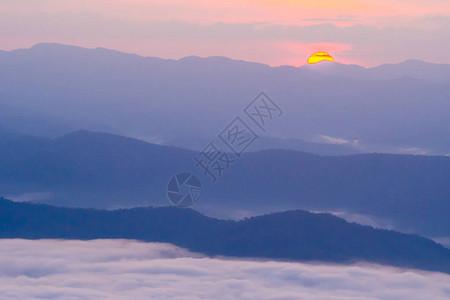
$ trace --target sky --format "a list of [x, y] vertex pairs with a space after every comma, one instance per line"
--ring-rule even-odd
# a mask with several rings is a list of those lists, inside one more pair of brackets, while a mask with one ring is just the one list
[[450, 1], [446, 0], [283, 0], [238, 0], [218, 1], [194, 0], [190, 1], [166, 0], [1, 0], [0, 5], [0, 49], [7, 50], [30, 47], [39, 42], [55, 42], [91, 48], [103, 47], [141, 55], [175, 59], [193, 55], [204, 57], [211, 56], [224, 56], [236, 59], [265, 63], [273, 66], [282, 65], [304, 65], [311, 54], [318, 51], [329, 52], [339, 63], [356, 64], [368, 67], [388, 63], [395, 63], [409, 59], [416, 59], [437, 63], [450, 63]]
[[209, 258], [169, 244], [145, 243], [128, 240], [99, 240], [85, 241], [1, 239], [0, 244], [0, 298], [4, 300], [15, 299], [118, 299], [215, 299], [257, 299], [286, 300], [309, 299], [314, 300], [349, 299], [404, 299], [415, 300], [430, 299], [439, 300], [450, 299], [449, 274], [395, 268], [369, 264], [335, 265], [255, 260]]

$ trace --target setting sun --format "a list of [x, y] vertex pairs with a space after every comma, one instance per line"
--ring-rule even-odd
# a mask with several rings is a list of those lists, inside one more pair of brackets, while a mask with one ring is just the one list
[[312, 64], [317, 63], [324, 60], [330, 61], [334, 62], [334, 61], [333, 57], [328, 54], [329, 53], [323, 52], [316, 52], [310, 56], [308, 60], [308, 64]]

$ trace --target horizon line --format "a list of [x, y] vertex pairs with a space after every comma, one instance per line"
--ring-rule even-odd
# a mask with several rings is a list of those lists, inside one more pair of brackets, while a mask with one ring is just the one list
[[[122, 51], [122, 50], [113, 49], [100, 46], [95, 48], [57, 42], [39, 42], [27, 48], [19, 48], [8, 50], [4, 50], [0, 49], [1, 52], [11, 53], [12, 52], [24, 50], [30, 50], [38, 46], [47, 45], [52, 45], [76, 48], [86, 50], [105, 50], [113, 52], [116, 52], [127, 55], [132, 55], [137, 56], [143, 58], [154, 58], [162, 60], [179, 62], [184, 59], [193, 58], [206, 59], [217, 58], [221, 58], [233, 61], [257, 64], [264, 65], [272, 68], [283, 67], [287, 67], [300, 68], [309, 66], [310, 64], [307, 63], [307, 56], [305, 59], [305, 64], [301, 65], [291, 65], [287, 64], [275, 65], [271, 65], [267, 63], [234, 58], [225, 56], [215, 55], [209, 56], [189, 55], [181, 57], [177, 59], [171, 58], [166, 58], [154, 56], [147, 56], [135, 53]], [[335, 59], [335, 62], [327, 61], [326, 63], [333, 63], [341, 65], [350, 66], [357, 66], [361, 67], [365, 69], [370, 69], [386, 65], [396, 65], [412, 61], [435, 65], [450, 65], [450, 63], [435, 63], [417, 59], [413, 58], [408, 58], [399, 62], [388, 62], [370, 67], [365, 66], [354, 63], [350, 63], [348, 64], [340, 62]]]

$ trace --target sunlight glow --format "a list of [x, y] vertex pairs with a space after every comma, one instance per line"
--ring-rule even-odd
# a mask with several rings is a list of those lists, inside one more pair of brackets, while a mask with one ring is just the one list
[[330, 61], [334, 62], [333, 56], [332, 58], [328, 53], [324, 52], [316, 52], [310, 56], [308, 60], [308, 64], [312, 64], [317, 63], [324, 60]]

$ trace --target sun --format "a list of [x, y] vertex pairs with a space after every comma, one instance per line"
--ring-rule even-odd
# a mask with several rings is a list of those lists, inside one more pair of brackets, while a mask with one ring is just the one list
[[308, 60], [308, 64], [312, 64], [317, 63], [324, 60], [330, 61], [334, 62], [334, 61], [333, 57], [328, 54], [329, 53], [323, 52], [316, 52], [310, 56]]

